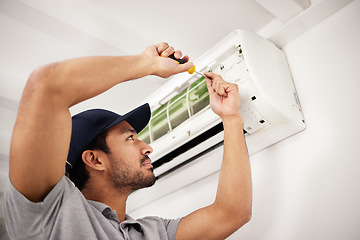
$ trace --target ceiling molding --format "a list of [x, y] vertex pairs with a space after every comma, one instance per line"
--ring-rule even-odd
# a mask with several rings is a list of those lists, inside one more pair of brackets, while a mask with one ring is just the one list
[[307, 0], [301, 0], [303, 1], [297, 0], [256, 0], [258, 3], [270, 12], [280, 20], [283, 22], [286, 22], [293, 18], [302, 12], [302, 11], [310, 6], [310, 2]]
[[299, 14], [288, 22], [284, 23], [279, 22], [279, 20], [271, 22], [266, 26], [257, 33], [266, 38], [267, 38], [280, 48], [284, 47], [287, 44], [303, 33], [323, 20], [349, 3], [354, 0], [323, 0], [317, 2], [307, 9]]

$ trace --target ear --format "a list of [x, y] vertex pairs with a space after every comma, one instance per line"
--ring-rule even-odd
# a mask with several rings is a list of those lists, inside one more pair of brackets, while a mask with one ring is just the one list
[[104, 156], [100, 154], [100, 151], [94, 150], [85, 150], [82, 155], [82, 159], [85, 164], [86, 165], [92, 169], [100, 171], [105, 170], [105, 165], [103, 159]]

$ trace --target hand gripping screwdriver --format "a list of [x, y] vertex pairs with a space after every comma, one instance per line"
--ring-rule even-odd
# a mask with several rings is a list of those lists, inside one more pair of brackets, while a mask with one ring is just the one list
[[[168, 57], [174, 60], [180, 64], [183, 64], [187, 62], [184, 60], [175, 58], [174, 53], [168, 56]], [[190, 74], [196, 73], [202, 76], [206, 77], [203, 73], [196, 71], [195, 65], [187, 71]]]

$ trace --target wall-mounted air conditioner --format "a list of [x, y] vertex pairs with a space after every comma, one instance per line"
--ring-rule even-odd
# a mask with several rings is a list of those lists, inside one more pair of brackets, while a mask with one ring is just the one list
[[[215, 162], [211, 163], [206, 159], [206, 155], [213, 150], [222, 147], [223, 137], [223, 131], [221, 119], [213, 113], [209, 106], [209, 101], [205, 78], [200, 75], [184, 73], [173, 77], [165, 84], [150, 96], [148, 100], [152, 109], [152, 116], [148, 125], [138, 136], [153, 147], [154, 151], [150, 156], [153, 162], [155, 176], [160, 180], [151, 188], [131, 193], [128, 209], [130, 211], [204, 177], [220, 170], [221, 154], [217, 153], [218, 160], [210, 160]], [[221, 75], [225, 80], [238, 84], [241, 102], [240, 108], [244, 122], [244, 131], [248, 149], [250, 155], [296, 133], [305, 129], [305, 123], [299, 101], [284, 53], [269, 41], [253, 33], [237, 29], [194, 62], [198, 71], [211, 71]]]

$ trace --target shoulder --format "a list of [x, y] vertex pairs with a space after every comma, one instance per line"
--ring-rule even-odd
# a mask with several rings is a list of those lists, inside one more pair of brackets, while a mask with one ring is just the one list
[[33, 202], [29, 200], [14, 187], [10, 180], [8, 180], [4, 197], [4, 201], [5, 223], [10, 236], [17, 238], [35, 236], [45, 231], [43, 221], [47, 219], [48, 226], [55, 222], [61, 207], [64, 203], [74, 192], [78, 191], [72, 182], [65, 175], [50, 191], [42, 202]]

